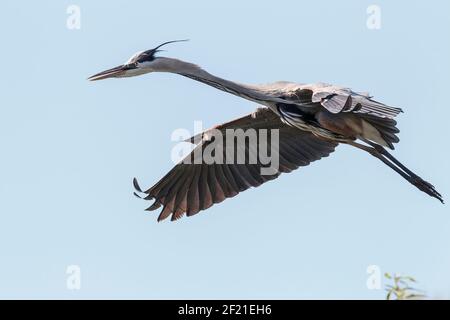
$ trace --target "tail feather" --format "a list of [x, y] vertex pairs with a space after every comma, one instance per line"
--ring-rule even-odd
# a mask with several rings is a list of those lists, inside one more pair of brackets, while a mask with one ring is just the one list
[[377, 117], [372, 115], [365, 114], [359, 116], [362, 118], [373, 126], [379, 133], [382, 139], [386, 142], [386, 146], [393, 150], [394, 148], [394, 143], [398, 143], [400, 141], [397, 135], [400, 132], [398, 128], [396, 127], [397, 123], [394, 119]]

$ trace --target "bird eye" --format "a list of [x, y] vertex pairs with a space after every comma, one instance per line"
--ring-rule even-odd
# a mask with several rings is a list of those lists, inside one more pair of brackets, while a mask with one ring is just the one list
[[135, 63], [130, 63], [126, 65], [125, 64], [125, 69], [128, 70], [137, 68], [138, 64], [137, 62], [133, 62]]

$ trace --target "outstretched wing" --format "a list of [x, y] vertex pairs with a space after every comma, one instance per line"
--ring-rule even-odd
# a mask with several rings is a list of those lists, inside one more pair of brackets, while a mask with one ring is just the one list
[[399, 141], [397, 135], [399, 131], [396, 125], [395, 117], [403, 111], [400, 108], [392, 107], [374, 100], [366, 93], [357, 93], [348, 88], [323, 83], [307, 84], [300, 84], [288, 82], [279, 82], [262, 86], [260, 87], [266, 94], [284, 102], [273, 102], [280, 106], [280, 112], [285, 113], [287, 117], [293, 116], [302, 118], [304, 114], [312, 114], [329, 113], [336, 116], [333, 121], [338, 121], [338, 117], [347, 121], [353, 121], [355, 125], [359, 126], [361, 132], [366, 131], [369, 133], [365, 138], [377, 137], [374, 141], [392, 149], [394, 148], [393, 144]]
[[348, 88], [324, 83], [304, 84], [300, 84], [289, 82], [277, 82], [272, 84], [262, 85], [258, 88], [266, 94], [268, 100], [277, 103], [283, 103], [296, 105], [305, 109], [312, 108], [316, 108], [320, 106], [332, 113], [348, 112], [372, 115], [383, 118], [393, 118], [403, 111], [400, 108], [392, 107], [372, 99], [370, 95], [366, 93], [357, 93]]
[[[318, 138], [310, 133], [287, 125], [281, 122], [278, 116], [268, 109], [262, 107], [253, 113], [227, 123], [218, 126], [192, 138], [192, 142], [198, 144], [191, 153], [171, 170], [158, 182], [146, 191], [142, 191], [135, 178], [134, 184], [137, 191], [144, 194], [144, 200], [154, 200], [154, 202], [147, 210], [151, 211], [163, 207], [157, 221], [163, 220], [171, 216], [172, 221], [182, 217], [185, 213], [190, 216], [196, 213], [252, 187], [256, 187], [279, 176], [282, 172], [290, 172], [301, 166], [305, 166], [314, 161], [327, 156], [334, 150], [338, 143]], [[260, 135], [256, 146], [250, 139], [237, 140], [233, 137], [232, 150], [232, 161], [227, 161], [230, 157], [229, 146], [226, 141], [231, 138], [226, 134], [226, 129], [241, 129], [247, 133], [249, 128], [261, 133], [261, 129], [277, 129], [279, 139], [275, 140], [276, 135], [267, 132], [267, 141], [263, 144]], [[223, 145], [229, 148], [223, 148], [218, 152], [223, 152], [223, 161], [218, 163], [207, 161], [200, 155], [213, 143], [215, 138], [211, 138], [213, 131], [223, 133], [224, 140]], [[271, 174], [262, 174], [262, 169], [269, 166], [256, 155], [257, 162], [250, 163], [249, 158], [256, 153], [261, 154], [261, 147], [264, 155], [270, 155], [274, 160], [271, 150], [278, 155], [279, 163], [277, 170]], [[236, 156], [240, 152], [245, 154], [245, 163], [236, 163]]]

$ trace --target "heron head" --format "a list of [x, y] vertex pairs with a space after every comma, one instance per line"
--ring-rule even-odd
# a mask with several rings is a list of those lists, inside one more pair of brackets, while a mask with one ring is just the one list
[[123, 64], [113, 68], [103, 71], [92, 76], [87, 79], [91, 81], [101, 80], [109, 78], [113, 78], [130, 77], [137, 76], [143, 74], [152, 72], [157, 71], [157, 63], [158, 57], [155, 56], [157, 52], [164, 51], [159, 49], [160, 48], [165, 45], [171, 43], [183, 41], [188, 41], [186, 40], [175, 40], [166, 42], [160, 45], [155, 48], [144, 51], [138, 52], [132, 56]]

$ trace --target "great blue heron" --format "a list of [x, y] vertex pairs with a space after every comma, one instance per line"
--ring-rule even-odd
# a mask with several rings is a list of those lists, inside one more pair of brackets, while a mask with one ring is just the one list
[[[313, 84], [300, 84], [289, 82], [280, 82], [264, 85], [245, 85], [220, 78], [211, 74], [194, 64], [171, 58], [155, 55], [163, 45], [183, 40], [177, 40], [164, 43], [153, 49], [136, 53], [123, 65], [96, 74], [87, 79], [94, 81], [109, 78], [131, 77], [153, 72], [167, 72], [181, 75], [262, 105], [253, 113], [227, 123], [215, 127], [214, 130], [225, 131], [229, 129], [279, 129], [279, 170], [271, 175], [262, 175], [259, 170], [262, 163], [245, 164], [227, 163], [190, 163], [180, 162], [157, 183], [146, 191], [142, 191], [135, 178], [133, 183], [137, 191], [145, 194], [144, 200], [156, 200], [147, 210], [154, 210], [163, 206], [158, 222], [170, 216], [173, 221], [185, 215], [191, 216], [249, 188], [258, 186], [277, 177], [282, 173], [291, 171], [328, 155], [332, 152], [339, 143], [347, 144], [365, 151], [383, 162], [420, 190], [444, 203], [441, 194], [430, 184], [411, 171], [390, 154], [385, 148], [394, 149], [394, 143], [399, 142], [395, 118], [402, 110], [373, 100], [368, 94], [358, 93], [344, 87], [321, 83]], [[207, 131], [197, 137], [193, 137], [191, 141], [197, 144], [196, 149], [205, 149], [211, 142]], [[248, 154], [252, 146], [245, 144], [244, 151]], [[192, 152], [187, 158], [192, 157]]]

